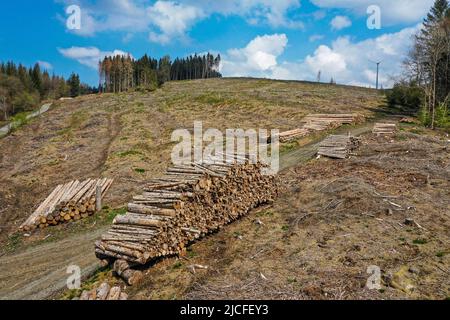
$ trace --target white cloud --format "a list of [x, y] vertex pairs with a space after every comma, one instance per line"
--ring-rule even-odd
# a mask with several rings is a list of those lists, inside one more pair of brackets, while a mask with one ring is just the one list
[[323, 81], [327, 81], [333, 77], [338, 83], [343, 84], [374, 87], [376, 76], [376, 65], [371, 61], [382, 61], [380, 72], [380, 83], [386, 88], [393, 84], [392, 76], [398, 75], [401, 71], [402, 63], [412, 43], [412, 37], [419, 29], [421, 25], [411, 28], [406, 28], [396, 33], [387, 34], [355, 43], [348, 37], [338, 37], [330, 46], [322, 45], [318, 46], [316, 50], [302, 61], [296, 62], [283, 61], [279, 62], [279, 58], [284, 51], [288, 42], [286, 35], [267, 35], [255, 38], [245, 48], [229, 50], [223, 58], [222, 72], [224, 76], [247, 76], [289, 80], [304, 80], [315, 81], [319, 71], [321, 71]]
[[344, 56], [337, 52], [336, 52], [327, 46], [322, 45], [317, 48], [313, 56], [308, 55], [305, 60], [306, 65], [315, 73], [324, 70], [331, 74], [337, 74], [346, 70], [347, 68], [347, 64]]
[[169, 43], [171, 39], [184, 37], [185, 34], [196, 21], [204, 17], [203, 11], [197, 7], [185, 5], [170, 1], [157, 1], [154, 5], [147, 10], [148, 16], [152, 24], [156, 26], [161, 31], [160, 35], [154, 32], [150, 32], [149, 39], [154, 42], [159, 42], [163, 44]]
[[332, 30], [342, 30], [342, 29], [350, 27], [352, 24], [351, 20], [346, 16], [342, 16], [338, 15], [339, 16], [335, 16], [330, 23]]
[[346, 9], [350, 10], [356, 14], [361, 16], [367, 14], [367, 8], [371, 5], [377, 5], [381, 8], [382, 22], [383, 24], [392, 25], [406, 23], [417, 23], [423, 18], [432, 6], [435, 0], [376, 0], [378, 1], [370, 0], [311, 0], [313, 4], [321, 8], [327, 8]]
[[121, 50], [107, 51], [102, 51], [95, 47], [72, 47], [67, 49], [59, 48], [58, 50], [64, 57], [75, 60], [80, 63], [93, 69], [98, 69], [98, 64], [100, 60], [107, 56], [116, 56], [118, 55], [125, 56], [129, 54]]
[[49, 70], [53, 69], [53, 68], [52, 64], [46, 61], [37, 61], [37, 62], [42, 69]]
[[[150, 5], [145, 0], [99, 0], [95, 2], [88, 0], [55, 0], [68, 6], [75, 4], [80, 6], [82, 18], [80, 30], [69, 31], [82, 36], [91, 36], [101, 32], [110, 31], [122, 31], [130, 33], [141, 32], [148, 32], [150, 41], [159, 42], [164, 44], [185, 38], [194, 24], [215, 14], [226, 16], [239, 16], [245, 19], [249, 24], [256, 25], [264, 24], [276, 28], [282, 27], [300, 29], [304, 27], [304, 22], [288, 18], [288, 12], [300, 8], [300, 0], [229, 0], [225, 1], [209, 0], [187, 0], [181, 1], [173, 0], [159, 0]], [[65, 24], [65, 16], [60, 16], [60, 20]]]
[[217, 13], [226, 16], [231, 15], [235, 15], [243, 17], [247, 20], [247, 22], [254, 25], [259, 24], [266, 24], [272, 27], [302, 28], [304, 27], [301, 21], [289, 19], [287, 15], [289, 11], [300, 8], [300, 0], [228, 0], [224, 1], [210, 0], [187, 0], [186, 2], [200, 7], [205, 9], [209, 15]]
[[221, 70], [225, 76], [247, 76], [263, 77], [271, 74], [275, 67], [278, 65], [277, 58], [283, 53], [288, 42], [287, 36], [284, 34], [275, 34], [269, 35], [259, 36], [249, 42], [245, 48], [239, 49], [230, 49], [223, 59]]

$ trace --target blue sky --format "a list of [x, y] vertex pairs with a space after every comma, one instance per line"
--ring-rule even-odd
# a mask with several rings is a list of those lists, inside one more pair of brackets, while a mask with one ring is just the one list
[[[223, 60], [221, 70], [224, 76], [250, 76], [280, 79], [315, 80], [320, 70], [322, 81], [327, 82], [333, 77], [339, 83], [366, 86], [373, 86], [375, 81], [375, 66], [370, 60], [383, 60], [381, 71], [381, 83], [386, 87], [392, 84], [392, 78], [400, 72], [401, 64], [408, 50], [412, 36], [420, 27], [420, 23], [432, 5], [434, 0], [241, 0], [216, 1], [208, 0], [151, 1], [143, 0], [17, 0], [3, 2], [0, 20], [0, 61], [11, 60], [29, 65], [38, 61], [50, 71], [67, 76], [72, 72], [78, 72], [84, 81], [92, 85], [97, 84], [98, 78], [95, 63], [105, 55], [129, 53], [134, 57], [139, 57], [145, 53], [157, 57], [167, 54], [173, 57], [206, 52], [221, 53]], [[68, 16], [65, 9], [71, 5], [77, 5], [81, 11], [80, 30], [69, 30], [66, 25]], [[380, 9], [381, 29], [367, 29], [367, 9], [370, 5], [375, 5]]]

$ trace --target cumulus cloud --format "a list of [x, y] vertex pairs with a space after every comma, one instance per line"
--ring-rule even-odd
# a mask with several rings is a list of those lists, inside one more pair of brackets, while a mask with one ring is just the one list
[[125, 56], [129, 54], [121, 50], [107, 51], [102, 51], [95, 47], [72, 47], [70, 48], [59, 48], [58, 50], [64, 57], [75, 60], [80, 63], [93, 69], [98, 69], [98, 64], [100, 60], [107, 56], [118, 56], [116, 55]]
[[342, 30], [342, 29], [350, 27], [352, 24], [351, 20], [346, 16], [342, 16], [338, 15], [333, 18], [330, 23], [332, 30]]
[[311, 0], [312, 3], [321, 8], [332, 9], [348, 9], [358, 15], [367, 15], [367, 8], [372, 5], [377, 5], [381, 8], [382, 21], [388, 25], [407, 23], [415, 23], [420, 21], [426, 14], [435, 1], [433, 0], [379, 0], [375, 1], [371, 0]]
[[154, 5], [147, 10], [148, 16], [152, 24], [156, 26], [160, 30], [159, 34], [155, 32], [150, 32], [149, 39], [154, 42], [159, 42], [163, 44], [169, 43], [171, 39], [184, 37], [185, 34], [196, 21], [205, 16], [202, 10], [193, 6], [189, 6], [169, 1], [157, 1]]
[[299, 62], [279, 61], [281, 56], [285, 49], [288, 42], [286, 35], [267, 35], [255, 38], [245, 48], [229, 50], [224, 57], [222, 72], [225, 76], [248, 76], [290, 80], [304, 80], [315, 81], [319, 70], [325, 82], [333, 77], [338, 83], [343, 84], [363, 86], [374, 86], [376, 75], [376, 66], [372, 61], [382, 61], [380, 77], [380, 83], [385, 87], [390, 87], [393, 83], [392, 77], [400, 73], [403, 61], [410, 48], [412, 36], [419, 30], [420, 24], [415, 27], [406, 28], [396, 33], [387, 34], [377, 37], [357, 42], [353, 42], [350, 37], [338, 37], [330, 46], [319, 45], [312, 54], [307, 55], [305, 59]]
[[249, 42], [245, 48], [237, 49], [229, 49], [222, 62], [221, 71], [227, 76], [248, 76], [263, 77], [271, 74], [276, 66], [278, 65], [277, 58], [283, 53], [288, 42], [288, 37], [284, 34], [275, 34], [271, 35], [267, 35], [259, 36]]

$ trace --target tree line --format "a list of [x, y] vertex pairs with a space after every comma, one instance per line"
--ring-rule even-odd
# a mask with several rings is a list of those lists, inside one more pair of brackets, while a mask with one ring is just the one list
[[42, 70], [39, 64], [36, 63], [33, 67], [28, 68], [21, 64], [16, 64], [11, 61], [0, 63], [0, 120], [7, 120], [9, 117], [21, 112], [30, 111], [37, 107], [40, 102], [47, 99], [58, 99], [62, 97], [75, 97], [84, 94], [92, 93], [97, 90], [81, 83], [78, 75], [74, 73], [66, 80], [63, 76], [52, 75], [46, 70]]
[[424, 20], [422, 29], [414, 36], [412, 48], [404, 64], [404, 75], [395, 85], [392, 91], [388, 94], [388, 98], [391, 104], [398, 104], [405, 105], [415, 111], [419, 111], [419, 115], [422, 122], [433, 129], [437, 126], [442, 127], [450, 127], [450, 116], [449, 112], [450, 98], [450, 6], [448, 0], [436, 0], [433, 6], [427, 16]]
[[102, 92], [122, 92], [132, 90], [153, 90], [164, 83], [169, 81], [198, 79], [217, 78], [223, 76], [218, 72], [221, 60], [220, 55], [214, 56], [209, 53], [205, 55], [192, 55], [186, 58], [176, 58], [173, 62], [168, 55], [158, 59], [150, 57], [146, 54], [138, 60], [133, 59], [130, 55], [124, 56], [125, 55], [108, 56], [99, 62], [99, 90]]

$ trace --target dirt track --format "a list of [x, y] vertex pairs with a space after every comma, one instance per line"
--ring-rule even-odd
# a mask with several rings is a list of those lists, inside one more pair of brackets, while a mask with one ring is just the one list
[[[69, 265], [76, 265], [80, 266], [84, 276], [88, 276], [98, 268], [98, 261], [95, 257], [93, 247], [94, 241], [100, 236], [104, 228], [73, 236], [58, 242], [54, 242], [31, 248], [17, 254], [0, 257], [0, 299], [46, 299], [65, 287], [67, 277], [66, 270]], [[281, 156], [281, 168], [285, 169], [310, 159], [316, 154], [319, 139], [303, 147], [287, 152]], [[365, 125], [345, 131], [349, 131], [356, 135], [371, 131], [371, 124]]]
[[98, 268], [98, 259], [94, 256], [93, 244], [95, 240], [104, 232], [104, 228], [95, 230], [95, 231], [74, 236], [58, 242], [49, 243], [31, 248], [17, 254], [6, 256], [0, 258], [0, 299], [17, 300], [17, 299], [34, 300], [45, 299], [60, 290], [65, 288], [68, 275], [66, 273], [68, 265], [76, 265], [80, 267], [82, 272], [82, 276], [88, 276]]

